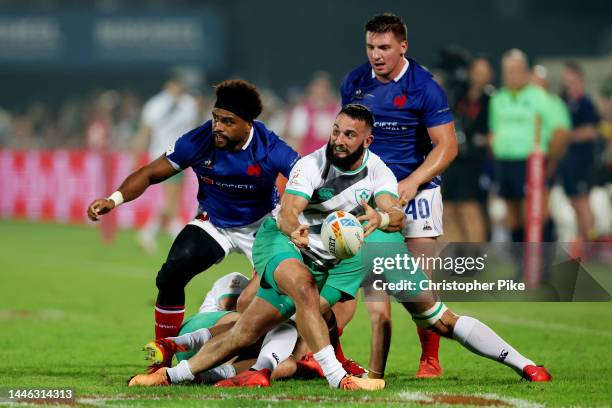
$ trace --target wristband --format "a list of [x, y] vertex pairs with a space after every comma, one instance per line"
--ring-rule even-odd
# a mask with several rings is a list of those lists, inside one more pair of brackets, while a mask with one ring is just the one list
[[111, 200], [115, 203], [115, 207], [117, 207], [123, 203], [125, 201], [121, 192], [117, 190], [113, 193], [106, 199]]
[[390, 218], [388, 213], [383, 212], [379, 212], [380, 217], [381, 215], [381, 220], [380, 224], [378, 228], [381, 229], [382, 229], [386, 228], [389, 224]]

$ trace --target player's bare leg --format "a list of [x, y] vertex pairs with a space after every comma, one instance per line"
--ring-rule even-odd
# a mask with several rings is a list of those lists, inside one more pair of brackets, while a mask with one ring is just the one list
[[251, 304], [230, 330], [213, 338], [201, 348], [199, 352], [188, 361], [190, 367], [192, 372], [198, 372], [206, 370], [219, 364], [230, 356], [235, 354], [240, 350], [253, 344], [262, 336], [285, 320], [283, 316], [269, 303], [262, 299], [256, 297]]
[[246, 287], [241, 293], [239, 297], [237, 302], [236, 309], [239, 312], [244, 312], [255, 297], [258, 290], [260, 286], [260, 277], [254, 269], [253, 272], [253, 276], [249, 283]]
[[522, 355], [487, 326], [476, 319], [468, 316], [460, 316], [455, 314], [442, 303], [436, 300], [431, 292], [425, 292], [418, 302], [403, 302], [403, 306], [409, 311], [418, 325], [422, 327], [429, 327], [439, 335], [456, 340], [466, 348], [474, 353], [502, 363], [512, 368], [525, 379], [536, 382], [551, 381], [552, 377], [543, 366], [538, 366], [532, 361]]
[[332, 308], [336, 318], [337, 323], [340, 328], [344, 328], [352, 319], [356, 311], [357, 303], [357, 298], [343, 302], [339, 302], [335, 304]]
[[292, 299], [296, 307], [296, 321], [300, 335], [302, 336], [310, 349], [314, 351], [313, 357], [321, 367], [326, 378], [332, 388], [377, 390], [384, 388], [384, 381], [363, 379], [349, 376], [335, 355], [333, 347], [330, 343], [328, 328], [321, 314], [321, 302], [315, 280], [305, 265], [296, 259], [287, 259], [280, 263], [274, 273], [274, 279], [280, 290]]
[[297, 363], [296, 359], [293, 355], [288, 358], [280, 363], [276, 369], [272, 373], [271, 380], [274, 380], [293, 377], [297, 370]]
[[294, 302], [296, 306], [296, 321], [300, 335], [302, 336], [311, 350], [320, 350], [330, 344], [327, 326], [320, 312], [319, 299], [319, 295], [314, 278], [305, 265], [295, 259], [289, 259], [282, 262], [274, 273], [274, 278], [280, 290], [291, 298]]
[[[226, 361], [230, 357], [237, 354], [240, 350], [252, 345], [261, 337], [286, 319], [270, 303], [260, 298], [255, 298], [251, 304], [230, 330], [211, 339], [192, 357], [188, 360], [184, 360], [176, 366], [170, 369], [162, 368], [163, 372], [156, 376], [143, 374], [136, 376], [130, 381], [130, 385], [164, 385], [194, 380], [196, 374], [213, 368]], [[166, 374], [168, 378], [161, 378]], [[163, 384], [164, 380], [168, 384]]]
[[170, 367], [175, 353], [179, 351], [197, 351], [213, 337], [225, 332], [232, 328], [241, 315], [238, 313], [228, 313], [220, 318], [211, 328], [201, 328], [197, 330], [177, 336], [153, 340], [145, 345], [143, 349], [147, 354], [146, 358], [152, 362], [149, 370], [153, 370], [162, 367]]
[[[426, 328], [417, 326], [417, 332], [420, 342], [422, 351], [419, 362], [419, 367], [415, 377], [420, 378], [436, 378], [442, 375], [442, 370], [439, 360], [439, 350], [440, 336], [435, 332]], [[407, 238], [406, 243], [409, 250], [417, 256], [423, 255], [426, 257], [433, 257], [437, 254], [434, 253], [436, 240], [436, 237], [420, 237], [416, 238]], [[431, 279], [432, 271], [425, 269], [424, 270]]]
[[383, 378], [390, 346], [392, 329], [391, 316], [391, 310], [389, 298], [385, 293], [377, 294], [377, 296], [385, 296], [382, 299], [368, 300], [368, 295], [372, 290], [370, 286], [366, 286], [364, 289], [365, 304], [370, 317], [371, 329], [371, 345], [368, 378]]

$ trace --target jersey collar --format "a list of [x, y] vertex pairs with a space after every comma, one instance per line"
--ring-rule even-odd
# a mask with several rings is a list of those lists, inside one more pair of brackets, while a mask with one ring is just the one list
[[250, 144], [254, 134], [254, 124], [251, 128], [249, 136], [246, 142], [241, 149], [242, 150], [246, 150]]
[[[405, 63], [402, 69], [398, 75], [394, 78], [393, 77], [393, 81], [397, 83], [403, 76], [407, 71], [409, 66], [409, 61], [405, 58], [403, 58], [403, 59]], [[371, 77], [374, 78], [375, 78], [375, 73], [373, 69], [371, 71]]]

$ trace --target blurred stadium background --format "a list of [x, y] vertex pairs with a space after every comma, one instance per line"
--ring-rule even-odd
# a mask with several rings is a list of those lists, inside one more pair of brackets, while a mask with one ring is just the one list
[[[362, 25], [374, 14], [389, 10], [403, 17], [408, 27], [410, 56], [429, 68], [445, 88], [459, 119], [460, 100], [469, 90], [468, 66], [474, 57], [484, 57], [491, 62], [492, 74], [481, 89], [492, 92], [501, 86], [501, 55], [510, 48], [521, 48], [533, 64], [545, 66], [552, 92], [564, 95], [563, 73], [565, 61], [577, 61], [583, 69], [587, 93], [598, 110], [597, 153], [587, 194], [596, 219], [593, 234], [584, 238], [609, 242], [612, 226], [612, 19], [612, 2], [596, 1], [519, 0], [407, 2], [381, 0], [288, 2], [284, 1], [108, 0], [0, 0], [0, 314], [0, 347], [3, 351], [0, 386], [75, 387], [84, 395], [125, 395], [124, 379], [144, 367], [137, 349], [151, 336], [154, 277], [170, 245], [170, 237], [160, 238], [158, 251], [150, 258], [139, 250], [133, 227], [145, 225], [166, 200], [159, 185], [140, 199], [114, 212], [102, 237], [111, 240], [115, 226], [129, 230], [118, 233], [114, 248], [100, 248], [97, 230], [87, 225], [86, 207], [93, 198], [109, 195], [135, 166], [148, 160], [135, 142], [144, 104], [162, 89], [169, 75], [179, 74], [198, 103], [199, 122], [209, 119], [213, 84], [233, 76], [253, 81], [265, 94], [265, 111], [261, 119], [303, 153], [308, 153], [307, 140], [325, 140], [339, 104], [339, 85], [346, 72], [366, 60]], [[511, 336], [526, 351], [542, 358], [556, 376], [550, 387], [523, 386], [504, 369], [478, 363], [448, 343], [442, 347], [445, 382], [416, 382], [412, 377], [418, 349], [413, 326], [396, 306], [391, 360], [389, 400], [369, 400], [369, 406], [404, 406], [416, 397], [392, 399], [406, 385], [425, 392], [498, 393], [550, 405], [610, 405], [609, 304], [543, 304], [503, 304], [462, 304], [457, 309], [484, 318], [504, 335]], [[453, 217], [445, 223], [447, 241], [510, 241], [511, 233], [503, 227], [504, 204], [497, 198], [491, 152], [477, 149], [477, 214], [484, 229], [480, 236], [453, 231]], [[560, 242], [574, 241], [579, 234], [574, 211], [561, 186], [551, 191], [550, 205]], [[213, 280], [232, 269], [248, 274], [249, 264], [243, 257], [234, 256], [188, 285], [188, 312], [194, 311]], [[369, 323], [362, 307], [343, 338], [352, 357], [366, 362]], [[316, 382], [314, 388], [300, 388], [291, 382], [278, 385], [279, 395], [329, 396], [314, 403], [336, 405], [337, 394]], [[180, 211], [186, 220], [194, 214], [196, 181], [189, 171], [184, 180]], [[188, 386], [166, 395], [183, 395], [185, 406], [199, 406], [207, 391]], [[454, 181], [475, 178], [455, 168]], [[279, 402], [248, 400], [254, 406]], [[450, 214], [454, 203], [446, 202], [444, 214]], [[244, 406], [240, 399], [226, 406]], [[467, 139], [459, 128], [460, 143]]]
[[[0, 1], [0, 75], [3, 81], [0, 96], [0, 217], [86, 222], [84, 208], [92, 197], [108, 194], [133, 166], [134, 139], [144, 103], [161, 89], [169, 73], [179, 74], [197, 99], [200, 122], [210, 116], [212, 85], [228, 77], [241, 77], [253, 82], [264, 91], [266, 109], [261, 119], [303, 153], [310, 151], [304, 136], [326, 137], [328, 125], [339, 102], [338, 87], [345, 72], [365, 60], [362, 27], [369, 16], [388, 9], [404, 17], [409, 29], [409, 55], [432, 70], [445, 87], [456, 110], [469, 85], [468, 67], [472, 58], [485, 56], [493, 66], [487, 92], [500, 86], [500, 56], [511, 47], [524, 50], [532, 63], [545, 66], [552, 91], [563, 95], [562, 71], [565, 60], [577, 61], [583, 69], [587, 92], [598, 110], [600, 135], [589, 200], [597, 222], [591, 238], [609, 236], [612, 226], [610, 198], [610, 138], [612, 131], [612, 4], [598, 1], [475, 1], [428, 4], [421, 2], [329, 2], [317, 0], [289, 5], [279, 0], [260, 3], [245, 1], [98, 0], [87, 2], [51, 0], [25, 1]], [[501, 225], [505, 208], [496, 197], [491, 155], [485, 151], [478, 163], [480, 221], [485, 227], [484, 234], [467, 235], [447, 221], [449, 241], [510, 240], [510, 234]], [[560, 187], [552, 190], [551, 208], [561, 242], [572, 241], [578, 234], [574, 212]], [[143, 225], [164, 195], [155, 189], [149, 196], [158, 198], [133, 204], [119, 215], [118, 226]], [[194, 207], [194, 181], [187, 177], [182, 214], [188, 219]], [[450, 217], [455, 203], [447, 203]], [[461, 168], [454, 168], [455, 173], [461, 180]], [[112, 179], [104, 184], [102, 174]]]

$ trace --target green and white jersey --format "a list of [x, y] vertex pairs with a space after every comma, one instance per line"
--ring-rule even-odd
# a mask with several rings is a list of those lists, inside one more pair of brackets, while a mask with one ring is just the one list
[[309, 245], [312, 252], [324, 259], [335, 259], [324, 249], [320, 236], [321, 228], [324, 220], [331, 212], [339, 210], [345, 211], [357, 216], [363, 214], [363, 209], [360, 203], [363, 199], [375, 208], [374, 198], [381, 194], [388, 194], [398, 197], [398, 185], [394, 174], [376, 154], [366, 150], [361, 166], [353, 171], [344, 171], [332, 165], [326, 158], [326, 145], [299, 160], [291, 171], [286, 187], [285, 193], [301, 196], [310, 202], [299, 218], [299, 223], [309, 225]]
[[203, 313], [223, 311], [221, 304], [222, 300], [228, 297], [238, 297], [246, 287], [250, 281], [249, 278], [238, 272], [232, 272], [222, 277], [215, 281], [199, 309], [199, 313]]

